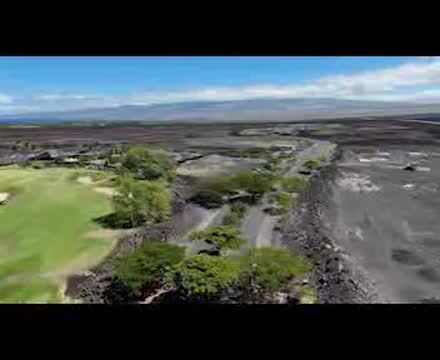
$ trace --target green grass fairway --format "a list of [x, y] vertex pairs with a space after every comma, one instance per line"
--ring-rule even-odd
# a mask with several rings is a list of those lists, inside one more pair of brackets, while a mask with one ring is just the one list
[[97, 263], [111, 250], [115, 239], [114, 235], [100, 229], [93, 219], [111, 213], [111, 205], [109, 197], [94, 190], [92, 184], [82, 184], [76, 181], [75, 175], [78, 171], [65, 168], [54, 168], [38, 170], [30, 168], [11, 167], [0, 167], [0, 192], [9, 192], [12, 196], [5, 205], [0, 205], [0, 302], [54, 302], [61, 301], [59, 289], [68, 273], [89, 268]]

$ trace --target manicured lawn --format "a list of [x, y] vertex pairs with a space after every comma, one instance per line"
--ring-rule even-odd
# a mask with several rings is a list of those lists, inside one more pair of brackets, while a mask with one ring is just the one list
[[76, 271], [86, 269], [97, 263], [111, 250], [115, 237], [105, 232], [99, 232], [100, 227], [92, 219], [111, 213], [111, 205], [109, 197], [94, 191], [93, 185], [82, 184], [75, 180], [74, 170], [63, 168], [42, 169], [38, 170], [29, 168], [3, 167], [0, 171], [0, 192], [8, 192], [12, 196], [5, 205], [0, 205], [0, 302], [54, 302], [59, 301], [58, 289], [67, 274]]

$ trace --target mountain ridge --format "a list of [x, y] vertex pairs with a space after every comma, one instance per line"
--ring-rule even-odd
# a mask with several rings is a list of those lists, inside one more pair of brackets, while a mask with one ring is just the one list
[[232, 100], [212, 101], [195, 101], [167, 103], [160, 103], [148, 105], [125, 105], [112, 107], [80, 109], [76, 110], [26, 113], [5, 115], [0, 116], [0, 121], [29, 119], [46, 121], [110, 121], [114, 120], [141, 121], [163, 121], [196, 120], [200, 121], [231, 120], [263, 120], [267, 121], [289, 119], [293, 120], [340, 116], [360, 116], [407, 113], [412, 112], [429, 112], [440, 113], [440, 104], [421, 104], [415, 103], [336, 99], [330, 98], [288, 98], [272, 99], [264, 98], [262, 99]]

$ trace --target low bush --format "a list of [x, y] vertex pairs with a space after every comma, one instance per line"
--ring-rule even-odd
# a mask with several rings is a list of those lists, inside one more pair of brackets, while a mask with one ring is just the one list
[[229, 212], [227, 213], [223, 219], [223, 225], [234, 226], [239, 226], [248, 207], [247, 204], [241, 201], [236, 201], [231, 204]]
[[319, 169], [320, 165], [320, 161], [317, 159], [312, 159], [305, 161], [303, 164], [303, 166], [310, 170], [314, 170]]
[[133, 227], [145, 224], [150, 224], [166, 220], [171, 212], [171, 194], [169, 190], [163, 183], [150, 181], [137, 181], [129, 176], [123, 176], [118, 180], [117, 195], [113, 196], [114, 213], [112, 219], [114, 227]]
[[290, 194], [286, 192], [281, 192], [279, 193], [274, 194], [270, 197], [269, 202], [273, 205], [265, 210], [271, 215], [276, 216], [281, 215], [285, 213], [291, 208], [295, 205], [297, 199]]
[[225, 202], [221, 193], [214, 191], [207, 190], [204, 190], [200, 191], [190, 198], [190, 202], [191, 201], [205, 208], [209, 209], [221, 207]]
[[220, 225], [209, 227], [205, 230], [195, 232], [191, 234], [191, 240], [204, 240], [207, 244], [212, 245], [215, 251], [220, 252], [225, 249], [238, 249], [245, 241], [241, 236], [239, 230], [232, 226]]
[[263, 196], [267, 192], [271, 190], [277, 178], [275, 174], [268, 172], [261, 173], [250, 171], [246, 172], [242, 172], [235, 175], [231, 176], [230, 182], [236, 189], [240, 189], [245, 191], [257, 198]]
[[220, 295], [221, 291], [231, 285], [238, 278], [239, 270], [238, 263], [230, 259], [216, 256], [212, 256], [205, 254], [199, 254], [188, 257], [174, 267], [174, 271], [171, 273], [170, 280], [179, 293], [186, 297], [195, 297], [205, 299], [215, 299]]
[[33, 163], [31, 167], [34, 169], [41, 169], [45, 168], [45, 165], [40, 163]]
[[166, 274], [175, 265], [183, 260], [185, 249], [176, 245], [161, 243], [147, 243], [135, 251], [118, 259], [115, 265], [115, 276], [133, 291], [141, 294], [164, 283]]
[[285, 249], [265, 248], [253, 248], [240, 258], [240, 283], [244, 291], [251, 297], [258, 298], [286, 289], [289, 285], [290, 281], [296, 277], [301, 276], [311, 270], [311, 264], [306, 258], [296, 255]]
[[301, 191], [305, 190], [309, 183], [307, 178], [298, 176], [288, 176], [286, 177], [282, 177], [280, 181], [282, 189], [287, 192], [301, 192]]
[[240, 216], [237, 213], [230, 211], [224, 216], [222, 223], [227, 226], [237, 226], [240, 224], [241, 220]]
[[175, 161], [169, 156], [162, 152], [153, 151], [145, 147], [137, 147], [139, 146], [128, 149], [122, 156], [120, 160], [120, 169], [123, 173], [127, 172], [133, 175], [135, 178], [145, 180], [155, 180], [160, 178], [164, 178], [170, 181], [175, 175]]

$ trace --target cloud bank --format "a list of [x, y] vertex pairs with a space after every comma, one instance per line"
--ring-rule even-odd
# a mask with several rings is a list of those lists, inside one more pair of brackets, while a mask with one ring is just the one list
[[440, 59], [435, 57], [423, 57], [396, 67], [367, 71], [358, 73], [331, 75], [312, 81], [301, 83], [285, 85], [267, 84], [259, 84], [228, 87], [212, 87], [193, 89], [183, 89], [178, 91], [144, 92], [122, 95], [78, 94], [61, 93], [41, 94], [29, 97], [18, 98], [0, 93], [0, 114], [25, 111], [51, 111], [109, 107], [125, 105], [147, 105], [161, 103], [192, 101], [220, 101], [271, 98], [328, 98], [361, 100], [420, 102], [435, 102], [440, 100]]

